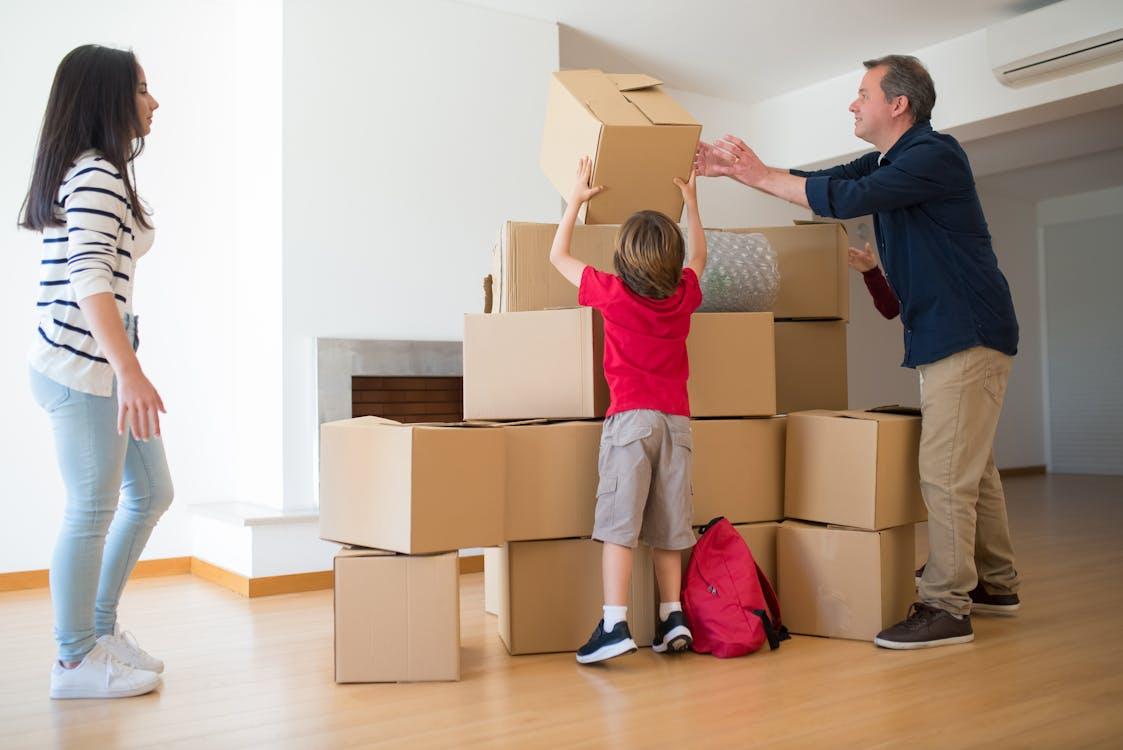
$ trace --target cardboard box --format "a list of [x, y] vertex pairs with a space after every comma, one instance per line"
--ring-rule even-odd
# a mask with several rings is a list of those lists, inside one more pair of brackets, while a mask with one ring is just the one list
[[904, 618], [909, 606], [915, 599], [912, 563], [914, 530], [912, 526], [901, 526], [880, 531], [867, 531], [786, 521], [778, 528], [777, 547], [779, 577], [783, 583], [779, 593], [783, 622], [792, 633], [870, 641], [879, 632]]
[[[578, 419], [603, 417], [609, 405], [608, 387], [603, 375], [603, 324], [599, 314], [587, 307], [558, 310], [499, 314], [470, 314], [465, 316], [464, 355], [464, 413], [466, 419]], [[700, 313], [693, 316], [687, 345], [690, 363], [689, 398], [694, 417], [772, 416], [776, 413], [775, 346], [771, 313]]]
[[774, 327], [772, 313], [697, 313], [692, 316], [691, 330], [687, 343], [690, 368], [688, 387], [692, 417], [747, 417], [776, 415], [776, 381]]
[[[591, 538], [541, 541], [511, 542], [501, 547], [499, 571], [499, 634], [511, 655], [575, 651], [586, 642], [596, 624], [602, 617], [603, 596], [601, 569], [602, 545]], [[636, 549], [631, 585], [632, 594], [628, 612], [628, 622], [633, 638], [639, 646], [650, 646], [653, 639], [657, 609], [654, 592], [654, 576], [649, 548], [641, 546]]]
[[796, 221], [795, 225], [790, 227], [726, 228], [720, 231], [743, 233], [758, 232], [766, 236], [776, 253], [780, 282], [779, 292], [772, 311], [777, 319], [834, 319], [847, 320], [849, 316], [849, 286], [847, 256], [849, 242], [845, 228], [841, 223]]
[[428, 556], [404, 556], [378, 550], [348, 548], [337, 553], [334, 564], [335, 678], [338, 683], [460, 680], [459, 605], [459, 573], [457, 553]]
[[[848, 243], [845, 231], [839, 223], [816, 224], [812, 223], [786, 227], [726, 228], [719, 231], [764, 234], [775, 251], [780, 272], [780, 289], [773, 312], [776, 319], [849, 319], [849, 289], [846, 258]], [[556, 271], [548, 259], [557, 224], [507, 222], [501, 230], [500, 240], [493, 250], [492, 269], [494, 302], [492, 312], [518, 312], [577, 306], [577, 289]], [[577, 225], [571, 244], [572, 256], [605, 272], [614, 272], [613, 259], [618, 226], [587, 226]]]
[[[492, 255], [493, 299], [492, 311], [498, 313], [545, 310], [577, 306], [577, 288], [558, 272], [549, 261], [549, 253], [557, 228], [556, 224], [517, 222], [508, 221], [504, 225]], [[603, 271], [613, 272], [613, 258], [619, 226], [614, 225], [587, 226], [580, 224], [574, 227], [570, 248], [572, 256]]]
[[464, 351], [464, 414], [466, 419], [577, 419], [603, 416], [609, 405], [609, 394], [603, 371], [603, 323], [600, 315], [589, 307], [558, 310], [497, 314], [470, 314], [465, 316]]
[[918, 457], [920, 434], [920, 417], [860, 411], [831, 411], [822, 410], [789, 414], [787, 424], [785, 502], [785, 517], [871, 530], [910, 525], [927, 519], [920, 488]]
[[500, 606], [500, 579], [499, 566], [501, 562], [501, 555], [500, 548], [484, 548], [484, 612], [494, 615], [498, 615]]
[[840, 321], [777, 321], [775, 325], [777, 399], [778, 413], [789, 413], [814, 409], [848, 409], [847, 340], [847, 323]]
[[585, 205], [580, 214], [585, 224], [620, 224], [636, 211], [646, 209], [657, 210], [678, 221], [684, 203], [672, 178], [688, 178], [702, 127], [687, 111], [660, 88], [661, 81], [642, 74], [606, 74], [598, 70], [570, 70], [552, 74], [540, 160], [542, 171], [563, 197], [568, 197], [573, 186], [578, 159], [586, 155], [593, 157], [592, 184], [608, 188]]
[[701, 526], [718, 516], [724, 516], [733, 524], [778, 520], [784, 516], [785, 417], [762, 419], [696, 419], [691, 422], [693, 437], [693, 525]]
[[505, 537], [507, 541], [535, 540], [592, 536], [598, 480], [598, 462], [602, 422], [592, 421], [508, 426], [504, 431], [507, 443], [506, 528]]
[[411, 554], [418, 554], [499, 545], [503, 540], [506, 449], [502, 428], [491, 426], [444, 426], [429, 424], [402, 424], [372, 416], [326, 423], [321, 426], [320, 497], [320, 536], [327, 540]]

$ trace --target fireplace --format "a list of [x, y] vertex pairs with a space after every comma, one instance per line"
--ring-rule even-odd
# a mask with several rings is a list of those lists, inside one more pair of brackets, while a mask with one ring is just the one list
[[382, 417], [405, 423], [444, 422], [457, 422], [463, 420], [463, 377], [413, 376], [352, 376], [352, 417], [371, 416]]

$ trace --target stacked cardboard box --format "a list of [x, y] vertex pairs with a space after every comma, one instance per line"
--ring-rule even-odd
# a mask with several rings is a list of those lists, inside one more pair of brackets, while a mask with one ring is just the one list
[[818, 410], [791, 414], [788, 418], [785, 519], [778, 532], [778, 557], [781, 607], [786, 625], [793, 633], [870, 640], [882, 629], [903, 618], [914, 597], [914, 525], [925, 520], [926, 514], [920, 491], [917, 459], [920, 435], [920, 415], [876, 412]]
[[337, 682], [459, 680], [459, 584], [458, 549], [499, 544], [503, 540], [506, 449], [503, 431], [494, 426], [406, 425], [372, 416], [322, 424], [320, 474], [320, 537], [347, 545], [335, 559], [335, 657]]

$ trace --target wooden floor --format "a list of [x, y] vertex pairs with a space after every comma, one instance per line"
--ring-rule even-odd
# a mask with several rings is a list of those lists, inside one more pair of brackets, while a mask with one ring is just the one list
[[249, 600], [188, 575], [131, 582], [122, 605], [122, 621], [169, 666], [160, 693], [126, 700], [52, 702], [46, 698], [52, 651], [49, 598], [44, 590], [0, 594], [0, 671], [0, 748], [159, 748], [514, 747], [909, 748], [1123, 748], [1123, 477], [1050, 476], [1008, 479], [1010, 515], [1024, 580], [1022, 613], [1014, 619], [975, 617], [976, 643], [921, 652], [886, 652], [867, 643], [796, 637], [779, 651], [726, 661], [692, 654], [667, 659], [644, 649], [635, 656], [596, 668], [578, 667], [571, 654], [509, 657], [497, 637], [495, 618], [482, 612], [482, 573], [464, 576], [462, 602], [463, 679], [460, 683], [338, 686], [333, 683], [331, 592], [323, 591]]

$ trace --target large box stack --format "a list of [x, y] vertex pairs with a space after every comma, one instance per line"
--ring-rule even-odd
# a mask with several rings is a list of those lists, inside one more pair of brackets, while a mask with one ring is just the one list
[[347, 545], [335, 558], [335, 673], [337, 682], [459, 680], [459, 549], [495, 545], [503, 541], [506, 447], [503, 430], [495, 426], [407, 425], [372, 416], [327, 423], [321, 426], [320, 495], [320, 537]]
[[920, 490], [918, 464], [920, 416], [906, 413], [815, 410], [788, 415], [785, 514], [787, 518], [779, 529], [777, 546], [781, 607], [788, 630], [799, 634], [870, 640], [882, 629], [903, 618], [914, 597], [914, 537], [916, 525], [927, 518]]

